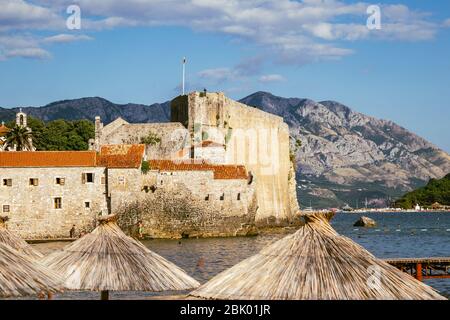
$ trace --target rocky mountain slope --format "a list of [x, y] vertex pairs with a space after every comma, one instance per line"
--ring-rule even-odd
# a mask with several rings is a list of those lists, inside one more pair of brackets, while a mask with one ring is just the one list
[[240, 100], [246, 104], [255, 106], [265, 111], [277, 114], [283, 117], [290, 127], [293, 149], [301, 140], [302, 146], [296, 149], [297, 177], [300, 189], [298, 198], [303, 199], [303, 205], [309, 205], [309, 200], [317, 206], [332, 206], [347, 203], [355, 208], [366, 204], [366, 198], [369, 205], [383, 205], [391, 197], [395, 197], [424, 184], [431, 178], [441, 178], [450, 172], [450, 156], [429, 142], [390, 121], [376, 119], [354, 111], [339, 103], [332, 101], [316, 102], [308, 99], [288, 98], [281, 98], [265, 92], [258, 92]]
[[[24, 112], [45, 121], [49, 121], [59, 119], [73, 120], [82, 119], [88, 119], [93, 121], [95, 116], [99, 115], [106, 124], [114, 120], [119, 116], [132, 123], [147, 122], [165, 122], [170, 120], [170, 101], [161, 104], [157, 103], [151, 105], [133, 104], [116, 104], [99, 97], [88, 97], [79, 99], [67, 100], [54, 102], [42, 107], [26, 107], [22, 108]], [[4, 119], [9, 120], [13, 119], [18, 108], [8, 109], [4, 108], [0, 108], [0, 119]]]
[[[266, 92], [257, 92], [241, 100], [244, 103], [283, 117], [290, 127], [292, 147], [296, 154], [298, 190], [299, 199], [303, 206], [324, 207], [340, 206], [346, 203], [356, 208], [364, 205], [375, 206], [385, 205], [390, 198], [397, 197], [417, 187], [423, 186], [431, 178], [441, 178], [450, 172], [450, 156], [429, 142], [390, 121], [376, 119], [354, 111], [343, 105], [333, 101], [316, 102], [308, 99], [278, 97]], [[170, 117], [170, 102], [149, 105], [133, 104], [115, 104], [102, 98], [95, 97], [55, 102], [42, 107], [25, 107], [23, 111], [46, 121], [62, 118], [70, 120], [81, 119], [92, 119], [99, 114], [106, 124], [120, 116], [130, 122], [168, 122]], [[12, 120], [17, 109], [0, 108], [0, 120]]]

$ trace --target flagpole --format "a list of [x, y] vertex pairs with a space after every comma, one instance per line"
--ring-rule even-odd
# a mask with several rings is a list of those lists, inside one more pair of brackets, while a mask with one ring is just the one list
[[183, 73], [182, 76], [182, 94], [184, 97], [185, 93], [185, 69], [186, 59], [184, 56], [183, 60], [182, 73]]

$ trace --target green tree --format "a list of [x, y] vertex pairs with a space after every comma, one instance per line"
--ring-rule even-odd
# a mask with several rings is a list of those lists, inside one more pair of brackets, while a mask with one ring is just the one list
[[151, 145], [153, 146], [161, 142], [161, 138], [156, 134], [152, 132], [149, 132], [147, 136], [141, 138], [141, 141], [140, 141], [142, 144]]
[[[94, 137], [94, 123], [88, 120], [81, 120], [69, 121], [61, 119], [52, 121], [46, 123], [39, 119], [28, 115], [27, 122], [27, 126], [32, 130], [33, 144], [36, 149], [40, 151], [51, 150], [88, 150], [88, 140]], [[10, 128], [15, 127], [15, 120], [5, 124]]]
[[26, 128], [19, 126], [16, 125], [7, 133], [5, 142], [7, 147], [11, 147], [12, 149], [15, 145], [17, 151], [30, 150], [31, 150], [32, 144], [31, 142], [32, 136], [29, 130]]
[[411, 192], [404, 195], [404, 196], [395, 202], [396, 206], [406, 209], [412, 209], [417, 203], [421, 206], [430, 207], [433, 203], [437, 202], [443, 205], [450, 205], [450, 174], [439, 180], [435, 179], [430, 179], [427, 185], [423, 187]]

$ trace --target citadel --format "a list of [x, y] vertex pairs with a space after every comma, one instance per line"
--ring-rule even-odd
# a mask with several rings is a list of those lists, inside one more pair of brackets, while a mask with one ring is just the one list
[[[79, 230], [92, 231], [98, 216], [117, 212], [121, 228], [130, 234], [136, 233], [137, 224], [141, 224], [144, 237], [154, 238], [209, 237], [247, 235], [254, 234], [260, 228], [284, 226], [296, 223], [299, 209], [296, 193], [295, 172], [290, 157], [289, 128], [282, 118], [229, 99], [222, 93], [193, 92], [176, 98], [171, 102], [171, 123], [130, 123], [120, 118], [104, 126], [99, 116], [95, 117], [95, 138], [89, 141], [89, 150], [82, 151], [18, 151], [5, 145], [5, 137], [9, 129], [2, 125], [0, 129], [0, 215], [9, 215], [8, 228], [27, 239], [66, 238], [73, 224]], [[27, 127], [26, 114], [20, 112], [16, 119], [17, 126]]]

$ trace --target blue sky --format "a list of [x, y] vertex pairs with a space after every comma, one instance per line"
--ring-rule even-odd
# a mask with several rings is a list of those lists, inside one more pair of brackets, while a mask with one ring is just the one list
[[[0, 107], [42, 106], [56, 100], [93, 96], [100, 96], [117, 103], [150, 103], [167, 101], [178, 94], [181, 76], [181, 58], [186, 55], [188, 90], [203, 89], [222, 91], [236, 99], [261, 90], [287, 97], [302, 97], [317, 100], [336, 100], [358, 111], [377, 117], [392, 120], [450, 152], [450, 1], [401, 0], [373, 2], [326, 0], [295, 1], [291, 0], [190, 0], [184, 1], [162, 0], [89, 0], [70, 1], [62, 0], [0, 0]], [[66, 26], [66, 7], [75, 3], [81, 8], [81, 30], [69, 30]], [[377, 4], [381, 11], [381, 30], [369, 30], [366, 25], [368, 5]]]

